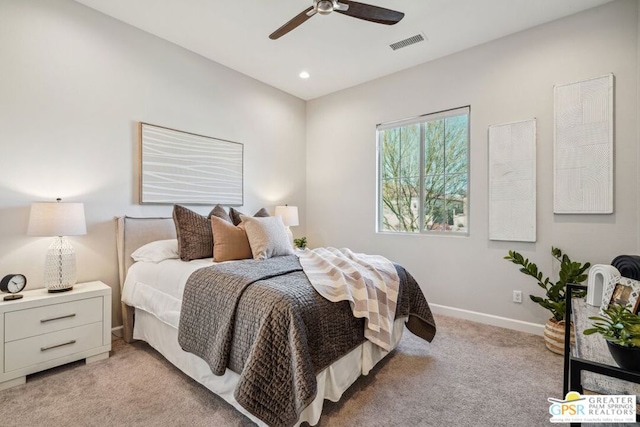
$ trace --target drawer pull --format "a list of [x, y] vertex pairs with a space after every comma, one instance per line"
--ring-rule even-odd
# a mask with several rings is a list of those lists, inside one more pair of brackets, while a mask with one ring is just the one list
[[74, 313], [72, 314], [70, 314], [53, 318], [46, 319], [40, 320], [41, 323], [45, 323], [48, 322], [62, 319], [75, 317], [77, 315]]
[[63, 343], [46, 347], [41, 347], [41, 352], [64, 346], [74, 344], [76, 343], [76, 340], [70, 340], [70, 341]]

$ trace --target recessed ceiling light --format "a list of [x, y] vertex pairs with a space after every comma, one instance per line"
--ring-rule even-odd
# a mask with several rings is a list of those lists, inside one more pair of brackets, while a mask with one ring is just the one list
[[307, 79], [311, 76], [310, 75], [307, 71], [302, 71], [301, 73], [300, 71], [299, 77], [303, 79]]

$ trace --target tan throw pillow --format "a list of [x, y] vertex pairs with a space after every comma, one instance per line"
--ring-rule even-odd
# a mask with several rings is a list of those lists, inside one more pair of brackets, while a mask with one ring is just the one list
[[[241, 222], [241, 216], [244, 215], [243, 213], [238, 211], [232, 207], [231, 207], [229, 211], [229, 215], [234, 225], [238, 226]], [[254, 214], [254, 217], [268, 217], [270, 216], [266, 210], [265, 208], [262, 208]]]
[[265, 259], [280, 256], [290, 255], [294, 253], [292, 245], [281, 217], [280, 216], [268, 217], [249, 217], [242, 215], [242, 224], [245, 226], [246, 232], [254, 259]]
[[179, 255], [181, 260], [185, 261], [189, 261], [194, 259], [209, 258], [213, 256], [213, 237], [210, 219], [180, 205], [174, 205], [173, 213], [173, 217], [176, 228]]
[[214, 241], [213, 254], [214, 261], [220, 262], [224, 261], [245, 259], [252, 258], [252, 253], [247, 236], [246, 232], [243, 225], [235, 226], [230, 222], [212, 215], [211, 220]]

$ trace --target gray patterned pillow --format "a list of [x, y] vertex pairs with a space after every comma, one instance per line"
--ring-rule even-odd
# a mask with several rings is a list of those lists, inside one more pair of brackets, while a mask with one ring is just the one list
[[[174, 205], [173, 214], [178, 243], [178, 250], [181, 260], [185, 261], [189, 261], [194, 259], [209, 258], [213, 257], [213, 237], [210, 219], [180, 205]], [[209, 215], [213, 215], [213, 210]]]
[[243, 215], [242, 220], [254, 259], [259, 260], [280, 256], [291, 255], [294, 253], [292, 245], [281, 217], [280, 216], [268, 217], [248, 217]]
[[[229, 215], [234, 225], [238, 225], [242, 222], [241, 215], [245, 215], [243, 213], [238, 211], [232, 207], [231, 206], [229, 213]], [[266, 210], [265, 208], [262, 208], [254, 214], [254, 217], [268, 217], [270, 216]]]

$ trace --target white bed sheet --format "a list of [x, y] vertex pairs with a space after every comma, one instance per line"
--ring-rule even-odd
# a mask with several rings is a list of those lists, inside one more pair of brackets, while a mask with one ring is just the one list
[[[265, 426], [265, 424], [247, 411], [232, 396], [240, 376], [228, 369], [223, 376], [214, 376], [205, 361], [192, 354], [183, 351], [178, 343], [178, 329], [181, 299], [185, 284], [190, 274], [194, 271], [212, 264], [211, 258], [186, 262], [178, 260], [166, 260], [159, 263], [140, 262], [133, 264], [128, 273], [123, 290], [122, 300], [136, 309], [134, 329], [134, 339], [146, 341], [170, 362], [186, 374], [221, 397], [258, 425]], [[368, 341], [365, 342], [316, 375], [318, 388], [316, 398], [300, 415], [297, 425], [305, 421], [312, 425], [316, 425], [320, 419], [324, 398], [337, 402], [350, 385], [361, 375], [367, 375], [373, 367], [389, 353]], [[403, 335], [405, 318], [395, 320], [392, 335], [392, 348], [396, 347]]]

